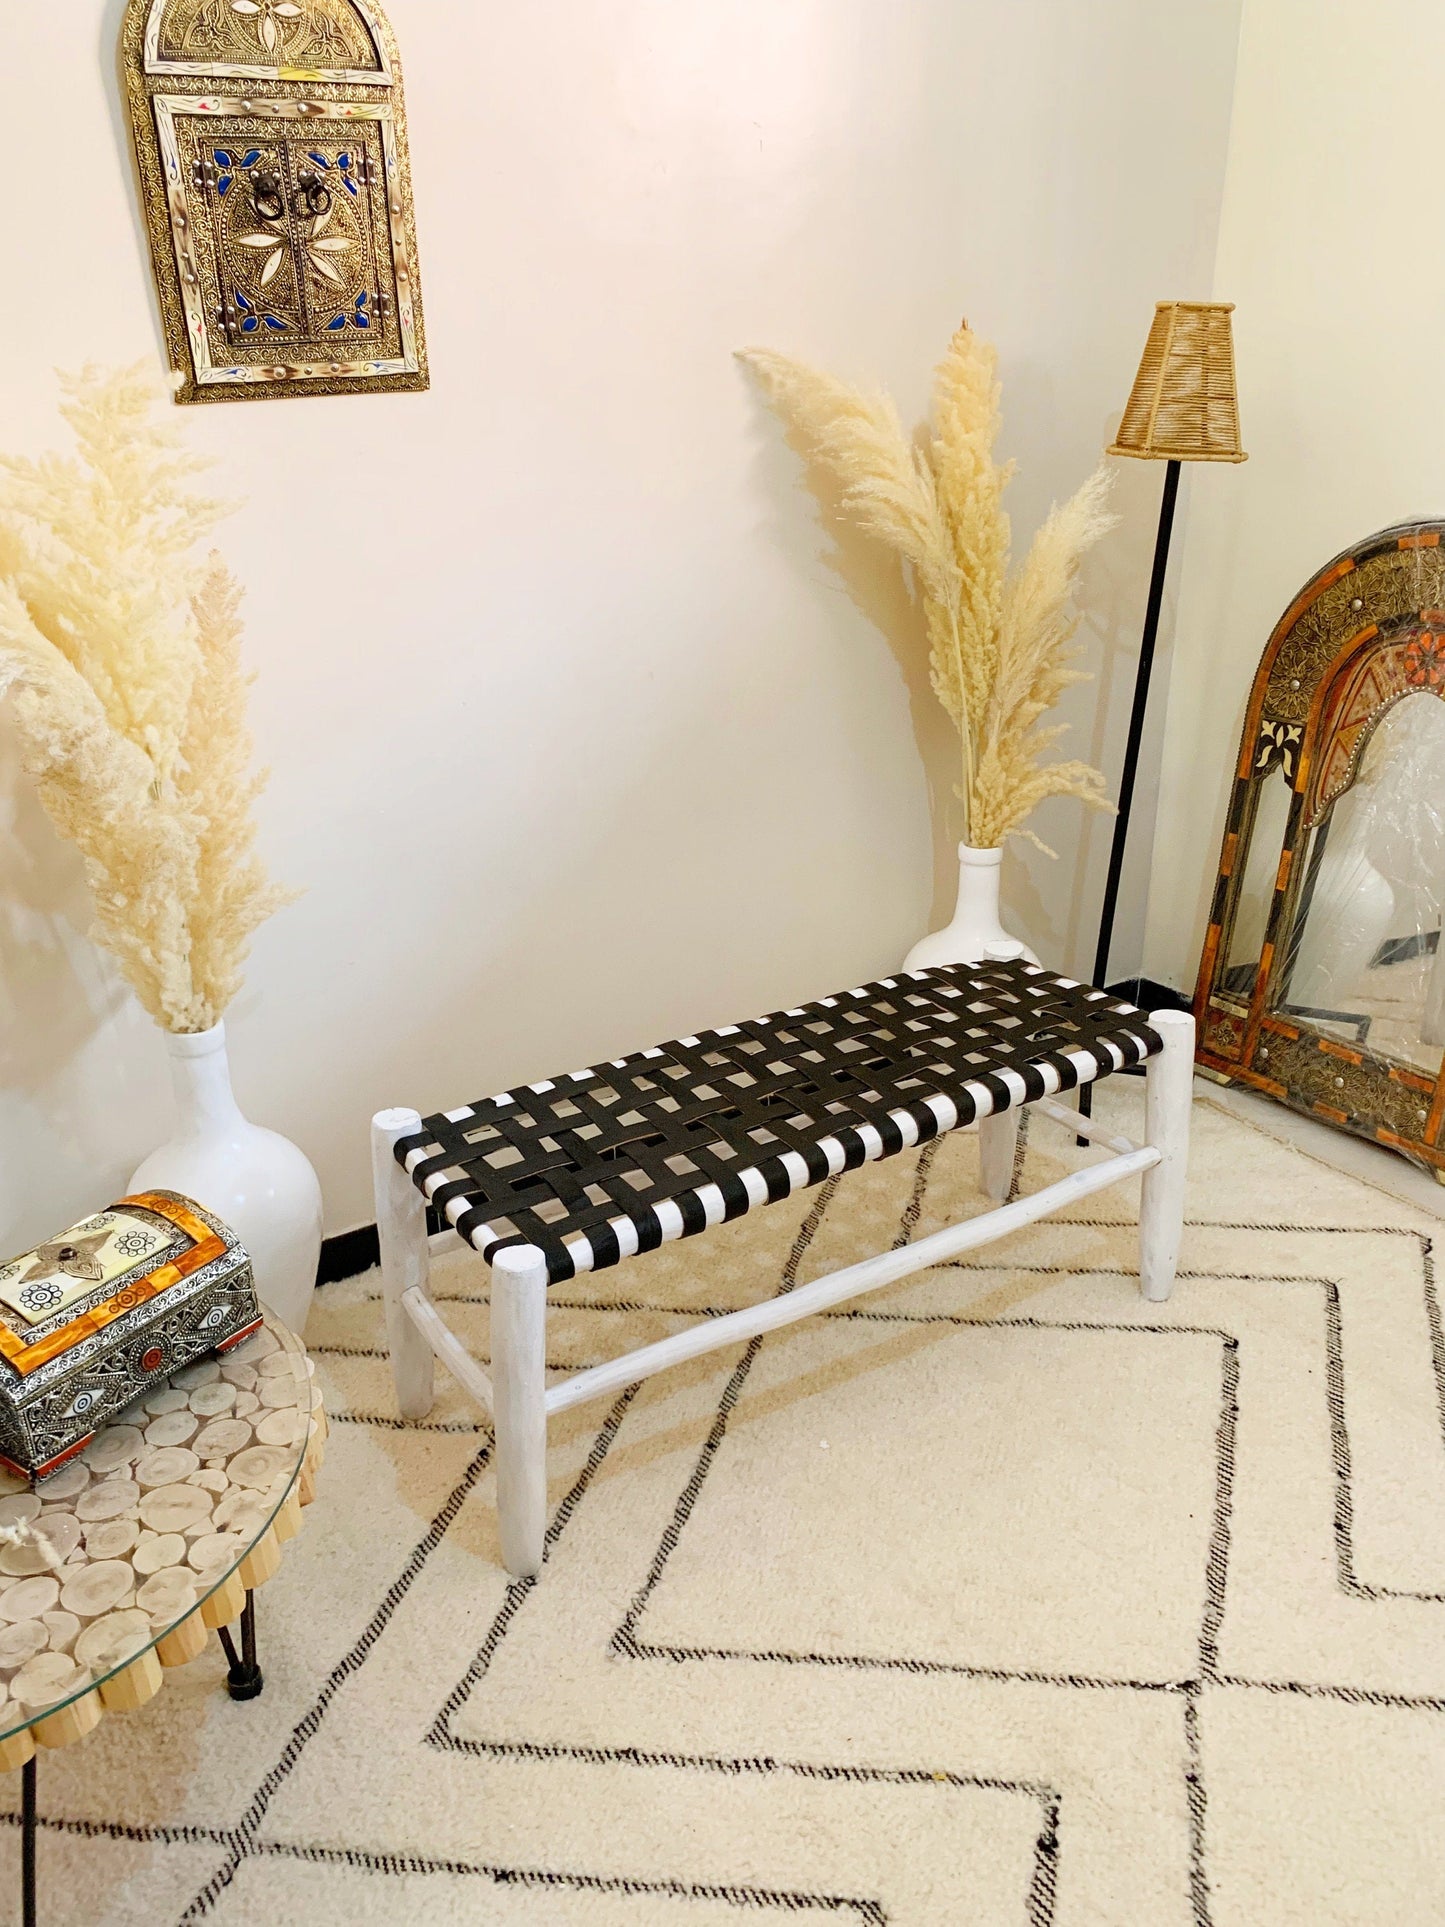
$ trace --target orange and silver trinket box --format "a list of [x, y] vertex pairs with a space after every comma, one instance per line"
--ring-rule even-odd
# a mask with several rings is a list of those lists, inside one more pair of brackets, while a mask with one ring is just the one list
[[26, 1475], [40, 1479], [75, 1455], [101, 1426], [187, 1364], [232, 1347], [261, 1323], [249, 1255], [231, 1230], [202, 1206], [171, 1192], [153, 1191], [126, 1198], [19, 1257], [0, 1264], [0, 1460]]

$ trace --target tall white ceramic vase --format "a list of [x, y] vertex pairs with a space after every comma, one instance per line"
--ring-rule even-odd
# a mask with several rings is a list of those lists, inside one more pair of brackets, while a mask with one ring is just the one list
[[180, 1192], [212, 1210], [234, 1230], [252, 1258], [258, 1296], [294, 1333], [303, 1334], [314, 1291], [322, 1230], [321, 1194], [317, 1176], [301, 1149], [279, 1134], [252, 1124], [242, 1114], [232, 1093], [223, 1022], [205, 1032], [166, 1035], [178, 1115], [176, 1133], [142, 1162], [131, 1178], [131, 1190], [164, 1189]]
[[993, 946], [1017, 944], [1017, 952], [1033, 963], [1039, 962], [1033, 952], [1013, 939], [1000, 922], [999, 895], [1002, 851], [998, 848], [980, 849], [962, 843], [957, 847], [960, 861], [959, 890], [954, 918], [946, 927], [927, 936], [911, 949], [904, 961], [904, 969], [913, 970], [935, 965], [979, 962], [986, 957]]

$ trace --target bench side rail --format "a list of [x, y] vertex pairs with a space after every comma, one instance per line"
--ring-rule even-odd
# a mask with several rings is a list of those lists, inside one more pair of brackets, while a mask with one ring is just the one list
[[1063, 1126], [1075, 1137], [1089, 1140], [1119, 1154], [1127, 1154], [1139, 1148], [1131, 1139], [1110, 1132], [1091, 1118], [1046, 1097], [1032, 1103], [1029, 1108], [1035, 1112], [1041, 1112], [1052, 1121]]

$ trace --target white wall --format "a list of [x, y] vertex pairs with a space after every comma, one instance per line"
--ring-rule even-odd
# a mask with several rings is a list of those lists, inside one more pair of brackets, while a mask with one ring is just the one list
[[1180, 575], [1178, 640], [1167, 727], [1146, 955], [1150, 974], [1192, 989], [1216, 869], [1230, 777], [1249, 688], [1271, 628], [1306, 580], [1343, 548], [1385, 525], [1445, 511], [1445, 393], [1439, 375], [1445, 332], [1445, 253], [1434, 243], [1432, 207], [1441, 168], [1436, 124], [1445, 57], [1445, 10], [1427, 0], [1245, 0], [1235, 109], [1215, 286], [1219, 298], [1233, 299], [1243, 438], [1250, 462], [1196, 477]]
[[[219, 406], [187, 411], [186, 428], [246, 504], [223, 540], [247, 585], [256, 733], [274, 779], [263, 809], [263, 842], [277, 874], [309, 892], [263, 933], [231, 1026], [238, 1093], [250, 1113], [298, 1138], [320, 1167], [332, 1230], [368, 1219], [364, 1125], [382, 1102], [434, 1106], [855, 981], [890, 967], [935, 909], [937, 845], [914, 727], [940, 753], [916, 659], [905, 672], [859, 602], [898, 625], [898, 592], [854, 546], [832, 555], [792, 458], [730, 355], [737, 344], [769, 343], [892, 387], [916, 416], [931, 363], [961, 312], [1002, 344], [1016, 516], [1023, 532], [1089, 468], [1118, 416], [1155, 299], [1208, 288], [1239, 0], [1168, 9], [1145, 0], [545, 0], [392, 0], [406, 67], [433, 389], [425, 395]], [[50, 366], [157, 355], [158, 336], [113, 68], [121, 0], [5, 7], [0, 42], [0, 165], [34, 189], [9, 195], [0, 414], [6, 444], [36, 450], [57, 437]], [[1, 1242], [16, 1247], [105, 1200], [166, 1127], [168, 1101], [159, 1045], [89, 944], [79, 872], [22, 790], [0, 735]], [[1158, 471], [1127, 464], [1120, 497], [1131, 518], [1091, 576], [1099, 616], [1089, 647], [1113, 668], [1103, 724], [1080, 695], [1078, 749], [1115, 756], [1143, 598]], [[1040, 823], [1064, 861], [1019, 860], [1008, 887], [1023, 934], [1061, 963], [1081, 960], [1107, 832], [1096, 824], [1081, 873], [1079, 809], [1068, 803]]]

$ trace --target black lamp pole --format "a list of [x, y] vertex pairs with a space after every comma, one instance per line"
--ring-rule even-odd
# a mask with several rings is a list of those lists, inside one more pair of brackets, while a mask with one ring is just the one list
[[[1110, 949], [1128, 835], [1130, 815], [1147, 708], [1181, 466], [1178, 459], [1168, 459], [1150, 583], [1104, 895], [1092, 982], [1106, 989]], [[1091, 1115], [1092, 1083], [1081, 1086], [1079, 1108], [1084, 1116]]]
[[1107, 972], [1139, 757], [1147, 708], [1181, 466], [1178, 459], [1169, 459], [1167, 465], [1156, 543], [1115, 821], [1092, 982], [1102, 988], [1107, 987]]

